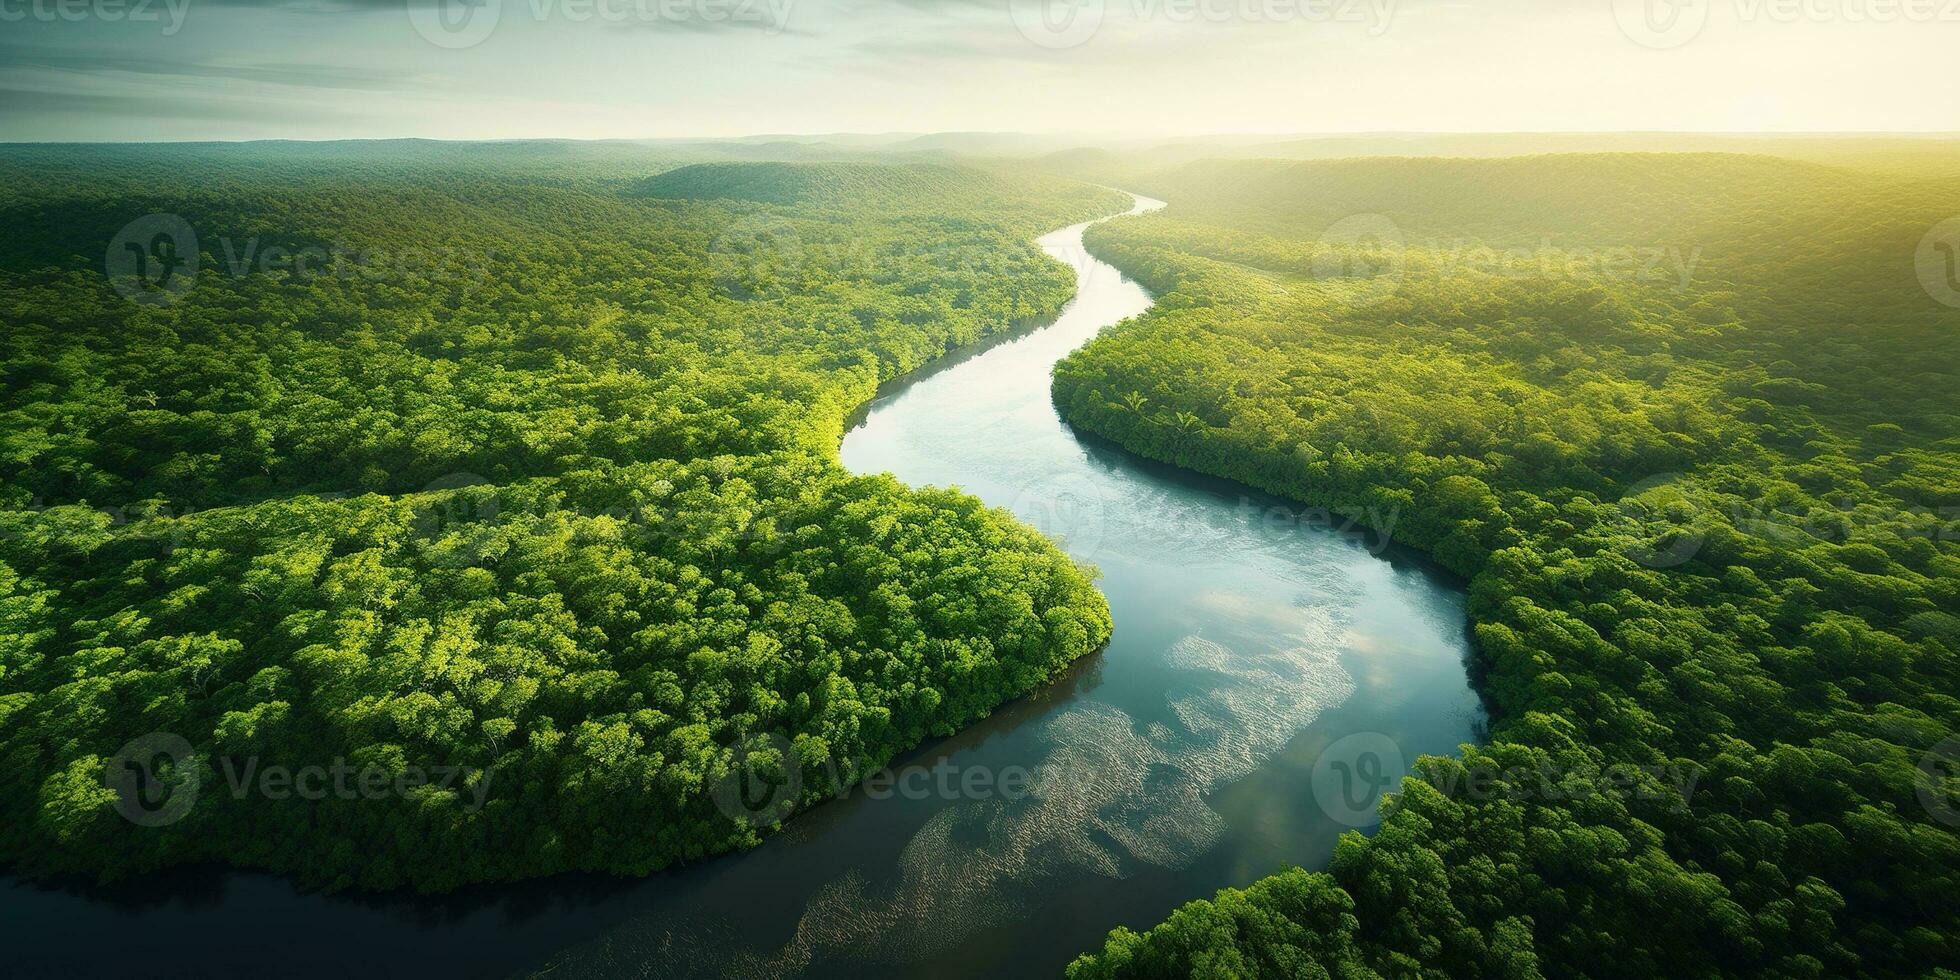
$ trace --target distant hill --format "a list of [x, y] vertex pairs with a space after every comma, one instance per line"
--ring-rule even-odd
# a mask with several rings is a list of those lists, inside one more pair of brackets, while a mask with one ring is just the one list
[[1138, 161], [1142, 154], [1126, 154], [1100, 147], [1077, 147], [1044, 155], [1035, 159], [1033, 163], [1036, 169], [1085, 180], [1108, 183], [1122, 181], [1134, 176], [1141, 169], [1159, 169], [1175, 161], [1166, 160], [1156, 161], [1156, 167], [1140, 167]]
[[890, 149], [902, 151], [933, 151], [965, 156], [999, 157], [1032, 155], [1060, 149], [1083, 142], [1079, 138], [1057, 135], [1003, 132], [948, 132], [918, 135], [908, 140], [895, 142], [889, 145]]
[[695, 164], [664, 172], [636, 183], [630, 193], [642, 197], [687, 200], [737, 200], [779, 205], [800, 204], [875, 204], [900, 200], [921, 201], [973, 195], [976, 188], [994, 185], [999, 179], [994, 173], [966, 167], [929, 163], [885, 164], [841, 162], [722, 162]]
[[[1692, 276], [1706, 288], [1717, 282], [1744, 293], [1802, 283], [1812, 314], [1850, 325], [1905, 318], [1925, 304], [1912, 259], [1927, 231], [1951, 216], [1960, 195], [1960, 176], [1919, 179], [1763, 155], [1699, 153], [1550, 154], [1504, 158], [1367, 158], [1313, 161], [1207, 160], [1131, 177], [1115, 185], [1171, 202], [1159, 219], [1187, 226], [1180, 246], [1195, 253], [1262, 266], [1280, 244], [1343, 234], [1338, 223], [1361, 216], [1386, 218], [1401, 243], [1443, 262], [1478, 261], [1479, 253], [1536, 256], [1531, 262], [1556, 261], [1560, 253], [1653, 267], [1658, 262], [1693, 263]], [[1249, 233], [1228, 240], [1207, 228]], [[1366, 226], [1379, 238], [1383, 224], [1371, 221]]]
[[1365, 134], [1304, 137], [1240, 148], [1221, 148], [1217, 156], [1323, 159], [1370, 156], [1497, 157], [1579, 153], [1719, 153], [1763, 155], [1895, 172], [1921, 174], [1960, 173], [1960, 140], [1947, 135], [1628, 133]]
[[1328, 160], [1362, 158], [1491, 158], [1583, 154], [1745, 154], [1845, 167], [1877, 175], [1910, 179], [1960, 177], [1960, 138], [1944, 135], [1701, 134], [1684, 133], [1533, 133], [1467, 134], [1381, 133], [1250, 140], [1224, 137], [1143, 144], [1087, 143], [1030, 158], [1037, 169], [1107, 183], [1121, 183], [1131, 178], [1205, 160]]
[[1382, 157], [1316, 161], [1203, 161], [1136, 178], [1135, 189], [1172, 201], [1174, 214], [1229, 220], [1243, 227], [1322, 227], [1355, 214], [1381, 214], [1411, 235], [1462, 235], [1492, 242], [1579, 239], [1593, 244], [1646, 242], [1704, 226], [1712, 213], [1729, 214], [1761, 208], [1787, 214], [1792, 202], [1823, 188], [1863, 183], [1871, 178], [1816, 164], [1751, 154], [1573, 154], [1487, 159]]

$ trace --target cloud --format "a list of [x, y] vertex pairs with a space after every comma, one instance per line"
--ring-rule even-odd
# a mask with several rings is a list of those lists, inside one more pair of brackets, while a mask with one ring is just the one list
[[8, 67], [93, 75], [118, 73], [189, 78], [223, 78], [298, 87], [372, 91], [389, 91], [416, 87], [421, 76], [406, 72], [319, 63], [278, 63], [234, 64], [135, 56], [98, 50], [63, 50], [27, 47], [15, 48], [0, 46], [0, 59]]
[[616, 29], [636, 33], [644, 32], [657, 34], [670, 32], [700, 35], [754, 32], [772, 36], [817, 37], [817, 32], [777, 22], [768, 16], [757, 18], [710, 20], [699, 18], [675, 18], [625, 22], [615, 25]]
[[[789, 8], [797, 0], [691, 0], [682, 10], [697, 12], [698, 16], [645, 16], [611, 24], [617, 30], [688, 33], [698, 35], [757, 31], [774, 35], [815, 36], [817, 32], [788, 25]], [[386, 13], [453, 2], [483, 3], [488, 0], [198, 0], [202, 4], [220, 7], [306, 13]], [[615, 9], [652, 12], [666, 9], [670, 5], [659, 0], [599, 0]], [[538, 6], [539, 0], [503, 0], [506, 16]], [[920, 2], [935, 3], [985, 4], [994, 0], [893, 0], [907, 6]], [[546, 0], [546, 9], [563, 0]], [[712, 7], [718, 16], [704, 15]]]
[[345, 121], [360, 117], [327, 107], [282, 103], [275, 105], [234, 100], [188, 99], [130, 93], [100, 94], [0, 86], [0, 120], [56, 115], [69, 116], [113, 116], [152, 120], [183, 120], [260, 122], [302, 119], [317, 121]]

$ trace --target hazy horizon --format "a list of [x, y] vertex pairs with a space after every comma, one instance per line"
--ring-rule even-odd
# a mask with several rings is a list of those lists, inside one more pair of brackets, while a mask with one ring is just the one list
[[1629, 137], [1765, 140], [1800, 139], [1931, 141], [1960, 140], [1960, 129], [1950, 130], [1623, 130], [1430, 130], [1225, 132], [1160, 134], [950, 130], [786, 132], [738, 132], [722, 134], [683, 134], [648, 136], [468, 136], [446, 137], [360, 134], [310, 137], [258, 136], [133, 139], [0, 139], [0, 145], [220, 143], [320, 143], [399, 142], [466, 143], [633, 143], [656, 144], [716, 143], [759, 144], [797, 140], [816, 145], [842, 140], [863, 140], [862, 146], [882, 148], [909, 141], [951, 137], [1026, 138], [1065, 144], [1062, 148], [1095, 147], [1201, 145], [1236, 142], [1256, 146], [1295, 141], [1380, 140], [1412, 140], [1466, 137], [1532, 138]]
[[1960, 36], [1959, 6], [1937, 0], [1592, 0], [1577, 4], [1399, 0], [281, 0], [0, 0], [0, 141], [153, 141], [279, 139], [653, 139], [905, 133], [1088, 133], [1098, 140], [1463, 133], [1946, 134], [1960, 129], [1944, 70]]

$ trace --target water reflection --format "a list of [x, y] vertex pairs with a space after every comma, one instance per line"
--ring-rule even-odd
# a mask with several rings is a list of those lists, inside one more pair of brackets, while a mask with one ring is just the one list
[[[1096, 682], [1018, 704], [924, 755], [920, 765], [1031, 766], [1030, 792], [1019, 798], [937, 798], [816, 814], [786, 838], [756, 852], [773, 869], [800, 866], [761, 906], [649, 916], [553, 962], [553, 975], [854, 975], [871, 966], [887, 973], [940, 977], [1057, 970], [1116, 924], [1149, 925], [1180, 902], [1269, 873], [1284, 863], [1318, 863], [1349, 823], [1318, 808], [1311, 775], [1322, 749], [1346, 733], [1378, 730], [1403, 756], [1450, 751], [1472, 735], [1480, 711], [1464, 677], [1464, 614], [1459, 592], [1419, 563], [1385, 557], [1394, 514], [1365, 526], [1146, 461], [1076, 435], [1060, 422], [1048, 397], [1051, 364], [1104, 328], [1149, 307], [1143, 290], [1082, 251], [1080, 225], [1044, 238], [1043, 246], [1078, 269], [1079, 295], [1051, 327], [1023, 335], [886, 393], [843, 442], [842, 459], [855, 472], [891, 472], [910, 484], [954, 485], [1014, 512], [1100, 568], [1118, 628], [1096, 663]], [[848, 853], [821, 881], [806, 880], [808, 850]]]

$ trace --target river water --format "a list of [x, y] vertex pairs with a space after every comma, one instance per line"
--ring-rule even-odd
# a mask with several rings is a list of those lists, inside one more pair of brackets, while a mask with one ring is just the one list
[[7, 883], [0, 893], [0, 972], [73, 975], [72, 968], [196, 974], [235, 968], [273, 975], [494, 975], [547, 970], [551, 976], [931, 976], [1053, 975], [1117, 924], [1146, 927], [1183, 902], [1291, 865], [1323, 865], [1340, 831], [1367, 828], [1376, 794], [1421, 753], [1451, 753], [1475, 737], [1483, 715], [1466, 677], [1467, 638], [1460, 586], [1389, 547], [1394, 515], [1375, 515], [1386, 536], [1253, 492], [1146, 462], [1070, 432], [1049, 399], [1051, 365], [1100, 331], [1151, 306], [1148, 293], [1082, 249], [1083, 224], [1045, 235], [1040, 246], [1077, 270], [1079, 294], [1055, 321], [887, 388], [842, 443], [842, 462], [854, 472], [889, 472], [911, 485], [954, 485], [1017, 514], [1099, 569], [1116, 625], [1113, 640], [1049, 688], [899, 762], [891, 781], [815, 808], [756, 850], [630, 883], [573, 876], [434, 899], [305, 895], [268, 875], [209, 870], [105, 892]]

